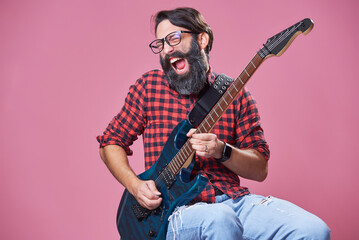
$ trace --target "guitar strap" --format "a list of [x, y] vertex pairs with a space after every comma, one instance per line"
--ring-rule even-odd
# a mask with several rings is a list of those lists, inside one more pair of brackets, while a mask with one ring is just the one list
[[215, 75], [215, 80], [213, 84], [206, 89], [202, 95], [188, 115], [188, 119], [193, 127], [197, 127], [202, 121], [225, 92], [233, 81], [233, 79], [229, 77], [224, 74], [218, 74], [214, 73]]

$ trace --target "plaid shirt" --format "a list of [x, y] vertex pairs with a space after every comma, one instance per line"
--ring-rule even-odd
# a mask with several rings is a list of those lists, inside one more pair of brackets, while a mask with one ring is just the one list
[[[129, 148], [139, 135], [143, 135], [145, 158], [145, 168], [148, 169], [155, 163], [159, 156], [168, 137], [175, 126], [181, 121], [185, 119], [197, 100], [197, 96], [184, 96], [179, 94], [170, 88], [165, 78], [165, 74], [159, 70], [154, 70], [146, 73], [131, 86], [122, 109], [113, 119], [108, 126], [103, 135], [96, 137], [101, 147], [113, 144], [121, 146], [125, 150], [128, 155], [132, 155], [132, 150]], [[263, 131], [260, 125], [260, 119], [256, 104], [248, 91], [244, 87], [240, 93], [219, 120], [211, 132], [217, 135], [219, 139], [239, 148], [244, 149], [254, 149], [261, 153], [268, 161], [269, 157], [269, 151], [268, 146], [264, 138]], [[195, 166], [192, 172], [192, 177], [198, 174], [202, 174], [209, 179], [209, 183], [203, 191], [194, 201], [211, 202], [215, 202], [215, 193], [214, 186], [229, 196], [234, 199], [238, 197], [249, 193], [247, 188], [240, 186], [240, 181], [238, 176], [212, 158], [204, 158], [196, 156], [195, 161]], [[211, 84], [214, 80], [214, 74], [210, 71], [208, 79]]]

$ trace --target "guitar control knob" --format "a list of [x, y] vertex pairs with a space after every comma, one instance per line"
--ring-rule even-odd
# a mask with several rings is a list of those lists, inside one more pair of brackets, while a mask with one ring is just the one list
[[156, 232], [151, 230], [148, 232], [148, 236], [151, 237], [156, 237]]

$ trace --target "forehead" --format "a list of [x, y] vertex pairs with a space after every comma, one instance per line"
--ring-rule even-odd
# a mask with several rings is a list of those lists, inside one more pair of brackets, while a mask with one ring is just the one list
[[158, 24], [156, 32], [156, 38], [161, 39], [167, 36], [169, 33], [180, 30], [189, 30], [185, 28], [173, 25], [169, 20], [165, 19]]

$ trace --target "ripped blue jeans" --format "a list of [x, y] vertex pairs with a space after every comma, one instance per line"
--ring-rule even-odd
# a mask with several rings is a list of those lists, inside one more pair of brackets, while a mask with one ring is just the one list
[[230, 198], [226, 195], [216, 196], [216, 203], [211, 204], [201, 203], [177, 208], [170, 217], [166, 239], [180, 240], [181, 239], [190, 240], [195, 239], [228, 240], [237, 239], [256, 240], [261, 239], [265, 240], [272, 239], [313, 239], [323, 240], [330, 239], [330, 231], [326, 224], [318, 217], [291, 203], [271, 196], [266, 197], [250, 194], [234, 200]]

